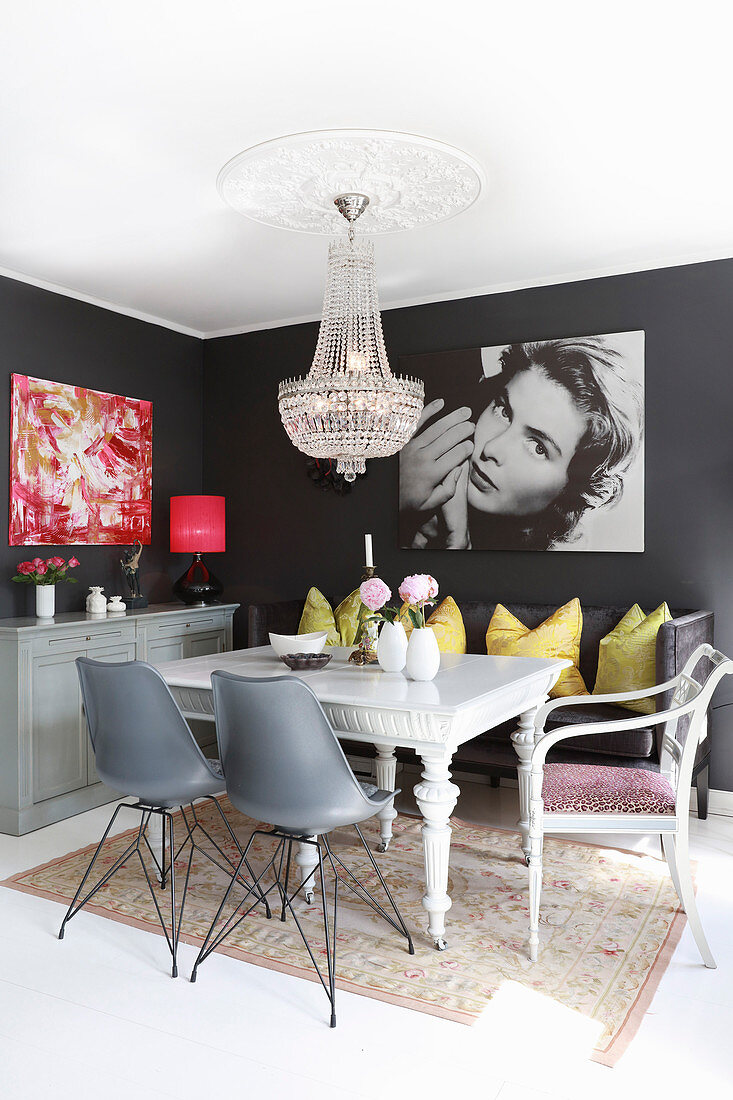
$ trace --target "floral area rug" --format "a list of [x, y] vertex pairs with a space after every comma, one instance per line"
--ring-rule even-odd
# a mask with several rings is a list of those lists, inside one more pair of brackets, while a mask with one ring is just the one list
[[[447, 916], [448, 950], [437, 953], [425, 930], [427, 921], [421, 902], [424, 875], [420, 820], [402, 815], [394, 823], [394, 839], [388, 852], [377, 859], [415, 941], [415, 956], [408, 955], [405, 940], [347, 890], [340, 889], [337, 946], [338, 987], [466, 1024], [474, 1023], [503, 983], [515, 982], [593, 1020], [602, 1030], [593, 1058], [612, 1066], [635, 1033], [681, 934], [685, 921], [663, 861], [567, 840], [545, 839], [540, 959], [532, 966], [527, 958], [528, 892], [527, 874], [517, 834], [453, 819], [449, 891], [454, 903]], [[232, 957], [317, 981], [293, 920], [267, 919], [258, 907], [219, 949]], [[162, 935], [138, 860], [134, 855], [96, 896], [87, 910]], [[7, 879], [1, 885], [69, 904], [94, 849], [94, 845]], [[228, 883], [224, 873], [199, 854], [195, 855], [181, 939], [200, 946]], [[331, 836], [337, 853], [377, 896], [380, 885], [354, 833], [346, 831]], [[318, 892], [310, 905], [301, 897], [294, 903], [318, 958], [323, 945], [322, 912]], [[236, 854], [212, 805], [202, 804], [199, 816], [226, 851]], [[98, 877], [109, 867], [133, 834], [128, 832], [108, 840]], [[223, 800], [221, 804], [236, 834], [244, 840], [254, 826]], [[264, 866], [275, 841], [258, 837], [250, 856], [255, 870]], [[377, 822], [369, 822], [364, 833], [375, 847]], [[181, 886], [187, 863], [185, 856], [177, 864]], [[170, 894], [159, 893], [163, 913]]]

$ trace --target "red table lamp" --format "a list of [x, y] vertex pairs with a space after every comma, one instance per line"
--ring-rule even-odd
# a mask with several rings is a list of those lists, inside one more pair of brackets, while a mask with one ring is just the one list
[[202, 552], [225, 552], [225, 498], [221, 496], [178, 496], [170, 498], [170, 549], [172, 553], [193, 553], [193, 560], [190, 566], [176, 582], [173, 591], [185, 604], [211, 604], [217, 602], [223, 590], [222, 584], [209, 570], [202, 560]]

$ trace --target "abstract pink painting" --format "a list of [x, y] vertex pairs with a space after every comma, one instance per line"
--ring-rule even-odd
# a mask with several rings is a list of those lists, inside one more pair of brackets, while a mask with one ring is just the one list
[[74, 386], [12, 374], [9, 545], [128, 544], [137, 539], [145, 545], [151, 541], [152, 454], [152, 403]]

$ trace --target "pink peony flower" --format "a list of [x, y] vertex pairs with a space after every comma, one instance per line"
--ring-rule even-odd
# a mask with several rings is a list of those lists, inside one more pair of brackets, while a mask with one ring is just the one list
[[68, 565], [69, 568], [76, 568], [80, 564], [77, 558], [72, 556], [69, 560]]
[[46, 566], [52, 566], [58, 569], [62, 568], [66, 564], [64, 560], [57, 556], [51, 557], [53, 558], [46, 559]]
[[27, 575], [34, 572], [34, 567], [33, 562], [27, 561], [18, 564], [17, 569], [17, 574]]
[[37, 557], [33, 559], [32, 564], [35, 570], [37, 570], [39, 566], [39, 565], [44, 564], [43, 560], [38, 557]]
[[417, 606], [437, 596], [438, 590], [437, 582], [430, 575], [419, 574], [406, 577], [399, 588], [399, 596], [410, 605]]
[[391, 590], [381, 579], [374, 577], [362, 583], [359, 590], [361, 599], [367, 608], [372, 611], [377, 611], [381, 609], [391, 597]]
[[36, 566], [34, 571], [40, 575], [44, 575], [48, 572], [48, 567], [45, 562], [39, 560], [39, 564], [35, 565], [35, 561], [33, 564]]

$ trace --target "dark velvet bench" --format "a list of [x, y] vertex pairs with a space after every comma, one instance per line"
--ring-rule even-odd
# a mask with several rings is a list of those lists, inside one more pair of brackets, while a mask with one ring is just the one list
[[[659, 753], [664, 725], [636, 730], [580, 737], [567, 743], [567, 747], [551, 749], [547, 760], [659, 769]], [[714, 615], [708, 611], [672, 610], [673, 619], [660, 627], [656, 645], [656, 680], [661, 684], [677, 675], [694, 649], [703, 642], [713, 645]], [[512, 722], [493, 729], [461, 746], [454, 758], [454, 769], [488, 775], [493, 786], [499, 786], [501, 777], [516, 778], [517, 758], [509, 736], [517, 726]], [[580, 658], [580, 670], [588, 689], [592, 691], [596, 676], [600, 640], [613, 629], [626, 613], [628, 607], [584, 606]], [[303, 600], [249, 605], [248, 642], [249, 647], [269, 644], [269, 632], [296, 634], [304, 604]], [[485, 632], [497, 604], [481, 601], [457, 601], [463, 617], [467, 638], [467, 652], [485, 654]], [[561, 708], [553, 712], [548, 726], [631, 717], [635, 713], [607, 703], [593, 706]], [[712, 730], [708, 713], [708, 737], [699, 745], [693, 774], [697, 789], [698, 818], [707, 818], [709, 765]], [[533, 628], [549, 617], [559, 605], [535, 605], [505, 604], [520, 621]], [[658, 696], [662, 710], [670, 704], [671, 693]], [[353, 751], [364, 756], [367, 745], [353, 745]], [[398, 752], [398, 758], [409, 760], [409, 753]]]

